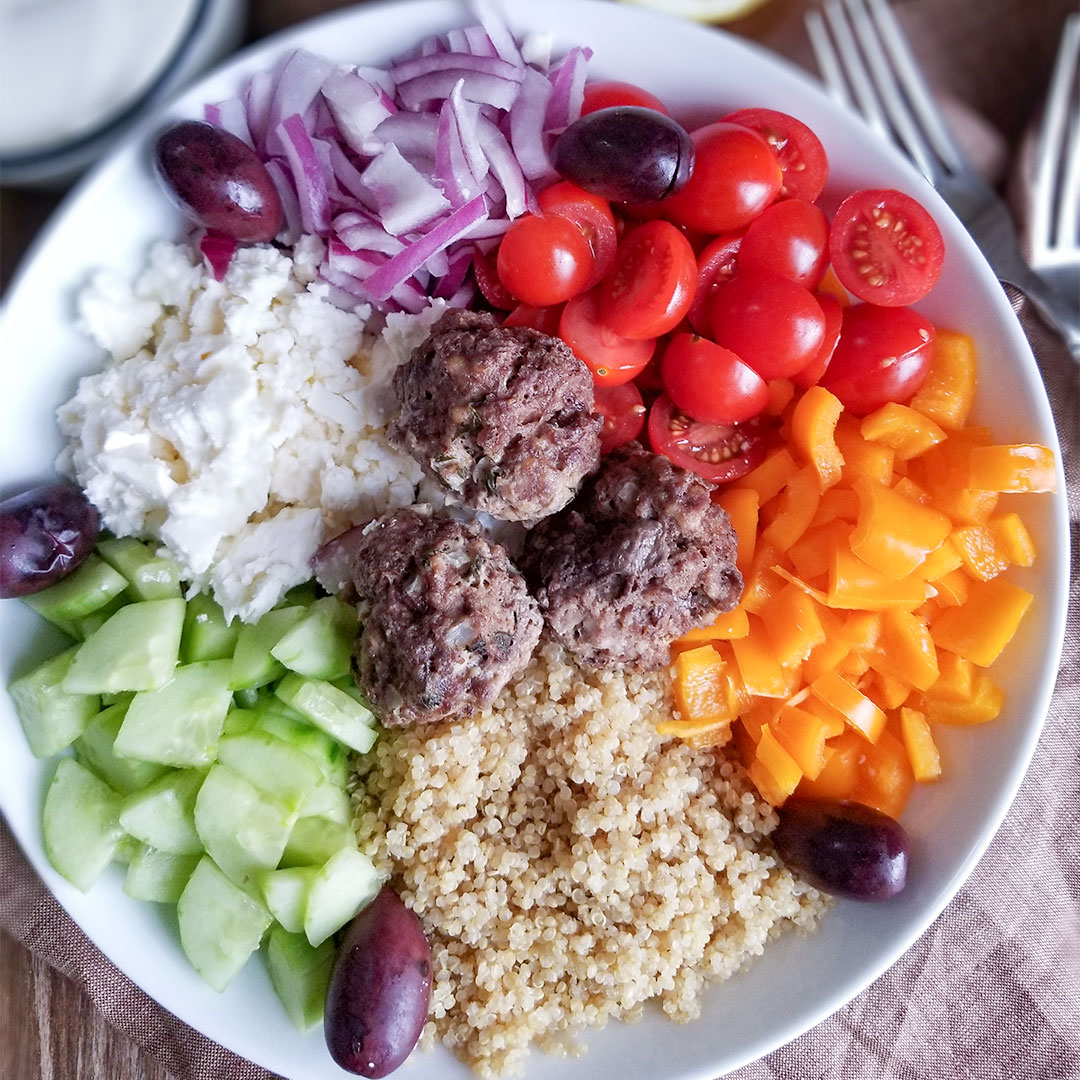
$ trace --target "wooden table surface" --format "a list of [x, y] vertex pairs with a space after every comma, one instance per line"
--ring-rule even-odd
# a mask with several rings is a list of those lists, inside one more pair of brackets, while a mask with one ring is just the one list
[[[990, 119], [1011, 149], [1044, 86], [1063, 14], [1075, 6], [1066, 0], [979, 0], [894, 0], [910, 30], [933, 26], [915, 45], [935, 49], [940, 85]], [[107, 1023], [83, 992], [5, 933], [0, 932], [0, 1080], [171, 1080], [171, 1074], [122, 1033]], [[7, 284], [26, 248], [63, 194], [0, 187], [0, 289]], [[816, 0], [771, 0], [763, 9], [725, 28], [758, 40], [799, 62], [809, 64], [809, 53], [802, 30], [802, 14]], [[250, 0], [248, 39], [254, 40], [315, 14], [343, 6], [347, 0]], [[999, 30], [975, 45], [970, 35], [993, 24]], [[964, 7], [965, 18], [948, 19], [949, 7]]]

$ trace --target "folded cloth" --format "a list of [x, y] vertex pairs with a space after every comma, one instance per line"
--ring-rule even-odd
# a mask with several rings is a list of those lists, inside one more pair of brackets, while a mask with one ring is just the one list
[[[1011, 296], [1040, 364], [1060, 434], [1068, 485], [1072, 543], [1070, 602], [1063, 661], [1045, 727], [1024, 782], [1001, 829], [965, 886], [909, 952], [855, 1000], [806, 1034], [755, 1063], [730, 1074], [731, 1080], [860, 1080], [901, 1077], [905, 1080], [1046, 1080], [1080, 1075], [1080, 823], [1080, 595], [1080, 368], [1016, 293]], [[182, 1080], [273, 1080], [273, 1075], [225, 1050], [158, 1006], [97, 950], [50, 895], [0, 821], [0, 927], [83, 988], [105, 1017]]]

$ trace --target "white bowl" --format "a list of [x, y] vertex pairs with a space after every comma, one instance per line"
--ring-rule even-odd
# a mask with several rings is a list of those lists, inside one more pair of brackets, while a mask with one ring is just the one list
[[[1008, 695], [1002, 717], [981, 729], [941, 732], [945, 778], [916, 792], [904, 819], [915, 845], [909, 885], [899, 897], [880, 906], [838, 902], [813, 937], [782, 937], [744, 972], [705, 994], [702, 1020], [678, 1027], [652, 1011], [634, 1025], [613, 1024], [588, 1036], [589, 1053], [577, 1059], [530, 1058], [528, 1076], [601, 1080], [708, 1080], [771, 1051], [816, 1024], [855, 996], [903, 954], [948, 903], [996, 832], [1025, 771], [1047, 709], [1063, 637], [1068, 575], [1064, 477], [1059, 495], [1026, 496], [1022, 510], [1040, 551], [1036, 566], [1013, 575], [1036, 599], [1020, 631], [993, 674]], [[992, 273], [963, 228], [920, 176], [828, 100], [810, 80], [763, 51], [722, 34], [637, 9], [591, 0], [507, 0], [506, 9], [515, 30], [551, 30], [558, 50], [580, 43], [593, 47], [592, 76], [631, 79], [658, 94], [679, 112], [699, 120], [748, 104], [788, 110], [813, 126], [830, 154], [833, 193], [867, 186], [903, 188], [927, 205], [940, 224], [948, 248], [941, 282], [921, 306], [932, 320], [975, 337], [982, 365], [976, 419], [990, 425], [997, 439], [1058, 445], [1051, 412], [1027, 342]], [[132, 275], [142, 266], [151, 239], [178, 235], [182, 227], [148, 168], [148, 121], [82, 183], [48, 226], [13, 285], [0, 324], [0, 354], [6, 358], [0, 417], [0, 480], [5, 494], [47, 476], [58, 444], [52, 410], [69, 396], [79, 375], [97, 369], [102, 359], [73, 326], [73, 295], [93, 267], [106, 264]], [[43, 856], [39, 824], [42, 794], [52, 767], [31, 757], [9, 701], [0, 699], [0, 805], [14, 833], [48, 886], [90, 937], [127, 975], [173, 1013], [231, 1050], [293, 1080], [315, 1080], [338, 1074], [317, 1031], [304, 1038], [293, 1031], [278, 1007], [261, 963], [250, 963], [223, 996], [205, 986], [180, 953], [172, 920], [165, 911], [124, 897], [118, 872], [109, 872], [84, 896], [56, 875]], [[265, 68], [282, 49], [299, 45], [348, 62], [381, 63], [427, 34], [469, 21], [467, 6], [447, 0], [416, 0], [337, 13], [278, 36], [249, 51], [172, 104], [168, 117], [198, 115], [202, 103], [234, 93], [245, 74]], [[51, 647], [48, 635], [23, 604], [1, 604], [5, 681]], [[407, 1071], [412, 1080], [450, 1080], [470, 1074], [445, 1051], [417, 1056]]]

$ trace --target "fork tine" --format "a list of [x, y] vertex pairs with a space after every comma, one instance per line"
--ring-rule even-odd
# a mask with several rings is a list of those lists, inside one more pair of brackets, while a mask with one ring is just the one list
[[853, 112], [858, 112], [855, 102], [848, 90], [848, 84], [841, 65], [820, 12], [816, 9], [810, 9], [805, 16], [805, 24], [817, 65], [827, 92], [840, 105]]
[[912, 108], [931, 147], [950, 172], [957, 173], [965, 170], [968, 166], [958, 145], [944, 121], [920, 67], [911, 50], [905, 34], [885, 0], [868, 0], [868, 5], [882, 42], [902, 84]]

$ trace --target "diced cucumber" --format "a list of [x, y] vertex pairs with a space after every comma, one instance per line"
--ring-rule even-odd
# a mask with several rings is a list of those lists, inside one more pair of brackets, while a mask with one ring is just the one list
[[356, 751], [365, 752], [371, 748], [377, 737], [374, 717], [370, 711], [345, 692], [326, 681], [306, 678], [290, 672], [282, 678], [275, 688], [275, 694], [311, 722]]
[[113, 862], [126, 867], [137, 854], [139, 850], [143, 845], [137, 840], [129, 835], [123, 834], [118, 842], [113, 857]]
[[63, 683], [64, 690], [70, 693], [103, 693], [130, 690], [138, 691], [158, 689], [170, 681], [176, 667], [185, 609], [183, 598], [128, 603], [117, 611], [80, 646]]
[[195, 819], [197, 831], [207, 852], [230, 879], [245, 888], [251, 887], [258, 872], [277, 867], [284, 852], [297, 815], [282, 803], [259, 790], [246, 779], [223, 764], [215, 764], [209, 772], [196, 798]]
[[121, 757], [114, 750], [115, 739], [129, 706], [128, 700], [106, 708], [92, 716], [82, 734], [75, 740], [74, 747], [77, 759], [122, 795], [142, 789], [167, 771], [166, 765]]
[[47, 791], [43, 814], [43, 837], [45, 850], [51, 864], [64, 877], [83, 892], [89, 888], [113, 858], [124, 834], [119, 822], [120, 796], [91, 772], [71, 758], [62, 758]]
[[289, 669], [302, 675], [327, 680], [348, 676], [351, 670], [352, 650], [358, 628], [357, 609], [332, 596], [318, 599], [309, 607], [305, 616], [284, 634], [271, 651], [272, 655]]
[[76, 570], [48, 588], [23, 598], [27, 604], [46, 619], [57, 624], [70, 623], [102, 607], [127, 588], [127, 580], [100, 557], [91, 553]]
[[313, 946], [318, 946], [354, 917], [359, 910], [373, 899], [382, 884], [382, 878], [369, 857], [354, 847], [342, 848], [316, 872], [308, 890], [304, 918], [304, 934]]
[[232, 698], [228, 684], [231, 668], [228, 659], [193, 663], [176, 667], [171, 682], [159, 689], [137, 693], [131, 703], [116, 739], [115, 750], [119, 755], [177, 766], [205, 766], [215, 761], [217, 744]]
[[181, 943], [184, 951], [194, 967], [213, 989], [223, 991], [258, 947], [272, 920], [264, 905], [228, 879], [209, 857], [204, 856], [195, 867], [178, 901], [177, 910]]
[[267, 963], [272, 984], [286, 1012], [300, 1031], [307, 1032], [322, 1021], [325, 1009], [325, 1002], [336, 955], [333, 942], [327, 941], [313, 948], [302, 934], [288, 932], [283, 926], [275, 926], [269, 936], [267, 950]]
[[293, 933], [302, 933], [307, 896], [311, 883], [318, 870], [318, 865], [286, 868], [264, 872], [259, 879], [260, 890], [267, 907], [276, 920], [287, 930]]
[[127, 832], [149, 846], [163, 852], [173, 854], [200, 854], [205, 849], [195, 826], [195, 807], [197, 797], [206, 775], [197, 769], [172, 770], [140, 790], [130, 794], [124, 799], [119, 816], [120, 823]]
[[279, 609], [292, 606], [308, 607], [317, 600], [325, 595], [320, 586], [312, 578], [293, 587], [287, 591], [276, 607]]
[[280, 677], [287, 670], [270, 652], [288, 630], [303, 618], [306, 608], [297, 605], [271, 610], [254, 623], [244, 624], [240, 627], [232, 659], [233, 667], [230, 688], [235, 691], [265, 685]]
[[251, 709], [234, 706], [227, 713], [221, 734], [222, 738], [246, 733], [256, 727], [258, 719], [258, 713]]
[[337, 739], [312, 724], [282, 702], [271, 697], [267, 706], [261, 705], [254, 710], [257, 727], [303, 750], [318, 766], [328, 780], [340, 787], [344, 787], [348, 777], [348, 751]]
[[62, 687], [80, 646], [72, 646], [11, 683], [8, 688], [31, 751], [36, 757], [49, 757], [66, 748], [82, 733], [99, 708], [101, 699], [95, 694], [69, 693]]
[[205, 660], [230, 659], [235, 649], [240, 630], [240, 623], [238, 619], [226, 622], [223, 610], [210, 594], [198, 593], [188, 600], [181, 646], [181, 659], [185, 664]]
[[342, 849], [356, 846], [356, 838], [350, 824], [332, 820], [323, 816], [299, 817], [295, 823], [280, 861], [280, 867], [321, 865]]
[[200, 854], [182, 855], [159, 851], [142, 843], [129, 863], [123, 887], [124, 892], [133, 899], [176, 904], [200, 859]]
[[254, 729], [246, 733], [222, 738], [218, 745], [218, 760], [248, 780], [262, 791], [276, 798], [291, 810], [297, 810], [306, 800], [315, 787], [325, 781], [319, 767], [304, 751], [265, 731]]
[[98, 554], [126, 579], [131, 593], [137, 600], [152, 600], [181, 596], [179, 567], [171, 557], [157, 553], [148, 545], [133, 537], [99, 539], [96, 547]]
[[70, 624], [72, 633], [79, 641], [84, 641], [121, 608], [132, 602], [126, 591], [114, 597], [102, 606], [81, 617], [74, 619]]
[[324, 817], [332, 821], [348, 825], [352, 819], [353, 813], [351, 800], [345, 788], [325, 778], [309, 791], [299, 807], [298, 812], [302, 817]]

